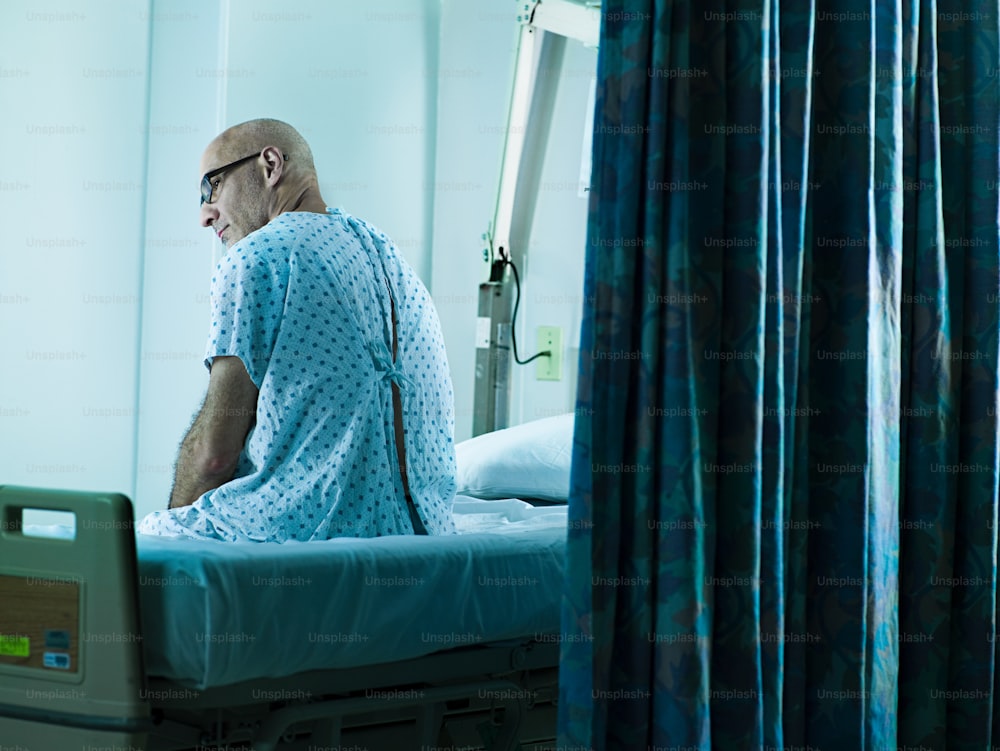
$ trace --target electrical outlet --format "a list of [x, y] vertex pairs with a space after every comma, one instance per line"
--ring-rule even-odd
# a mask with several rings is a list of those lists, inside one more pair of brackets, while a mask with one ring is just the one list
[[537, 331], [537, 343], [536, 352], [549, 351], [551, 355], [538, 357], [536, 361], [536, 380], [561, 380], [562, 352], [562, 328], [553, 326], [538, 326]]

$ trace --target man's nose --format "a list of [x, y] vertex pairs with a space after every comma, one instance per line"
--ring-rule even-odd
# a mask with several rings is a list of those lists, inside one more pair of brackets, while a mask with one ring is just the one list
[[200, 210], [200, 223], [202, 227], [209, 227], [219, 218], [219, 213], [213, 204], [207, 203], [202, 203]]

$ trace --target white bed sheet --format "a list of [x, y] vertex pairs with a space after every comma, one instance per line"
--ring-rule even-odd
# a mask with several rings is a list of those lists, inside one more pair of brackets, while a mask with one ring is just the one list
[[483, 501], [459, 496], [453, 506], [459, 535], [432, 537], [407, 536], [297, 543], [230, 543], [137, 535], [142, 626], [146, 672], [199, 690], [264, 677], [275, 678], [310, 670], [352, 667], [403, 660], [454, 647], [559, 632], [567, 516], [565, 506], [534, 507], [520, 500]]

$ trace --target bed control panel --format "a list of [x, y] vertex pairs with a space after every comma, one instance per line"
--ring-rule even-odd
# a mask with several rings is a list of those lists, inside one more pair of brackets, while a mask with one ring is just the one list
[[0, 574], [0, 602], [13, 603], [13, 607], [0, 610], [0, 665], [9, 665], [67, 673], [77, 673], [79, 666], [79, 646], [80, 602], [82, 583], [79, 578], [71, 576], [63, 577]]

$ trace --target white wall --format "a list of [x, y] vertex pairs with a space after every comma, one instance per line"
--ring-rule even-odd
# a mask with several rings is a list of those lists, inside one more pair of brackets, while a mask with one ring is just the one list
[[7, 0], [0, 11], [0, 133], [5, 152], [0, 177], [0, 484], [131, 491], [135, 443], [140, 267], [144, 214], [148, 32], [147, 3], [109, 4]]
[[[374, 223], [392, 236], [438, 300], [456, 388], [458, 439], [468, 437], [471, 426], [473, 339], [477, 286], [485, 277], [480, 236], [492, 217], [517, 30], [512, 6], [506, 1], [375, 0], [362, 5], [324, 0], [209, 2], [190, 0], [106, 0], [87, 4], [50, 2], [40, 11], [24, 0], [0, 6], [0, 136], [9, 148], [0, 182], [0, 483], [122, 491], [135, 499], [137, 516], [165, 505], [178, 443], [202, 399], [208, 376], [201, 362], [207, 327], [210, 272], [222, 249], [198, 223], [198, 164], [202, 148], [221, 128], [257, 116], [279, 117], [297, 125], [314, 147], [324, 198]], [[587, 87], [596, 56], [593, 50], [570, 50], [553, 126], [565, 136], [554, 139], [546, 163], [520, 317], [524, 354], [534, 347], [535, 324], [564, 325], [568, 371], [574, 369], [584, 246], [585, 202], [564, 187], [577, 180]], [[526, 380], [514, 404], [515, 421], [572, 409], [575, 380], [571, 376], [553, 385]]]

